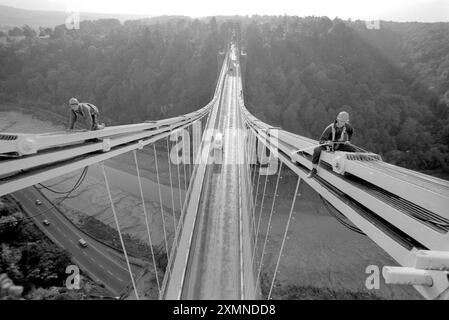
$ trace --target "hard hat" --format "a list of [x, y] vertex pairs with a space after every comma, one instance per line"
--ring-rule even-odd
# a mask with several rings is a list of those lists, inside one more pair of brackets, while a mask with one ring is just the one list
[[71, 98], [69, 101], [69, 105], [75, 104], [79, 104], [78, 100], [75, 98]]
[[349, 122], [349, 114], [347, 112], [343, 111], [339, 113], [337, 117], [337, 120], [345, 122]]

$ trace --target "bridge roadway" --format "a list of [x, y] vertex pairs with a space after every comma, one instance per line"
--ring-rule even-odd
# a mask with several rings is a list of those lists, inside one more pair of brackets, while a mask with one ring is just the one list
[[[228, 73], [225, 79], [223, 94], [215, 127], [223, 136], [223, 150], [214, 149], [214, 163], [207, 166], [194, 233], [186, 270], [186, 274], [180, 299], [248, 299], [253, 293], [253, 289], [249, 290], [251, 286], [245, 286], [245, 278], [251, 275], [245, 273], [243, 257], [243, 242], [249, 243], [249, 232], [243, 232], [242, 217], [247, 217], [246, 208], [240, 204], [244, 187], [240, 184], [243, 164], [240, 157], [243, 155], [242, 134], [237, 130], [242, 128], [241, 116], [237, 104], [237, 83], [240, 79], [234, 66], [233, 71]], [[231, 61], [235, 61], [235, 55], [231, 54]]]

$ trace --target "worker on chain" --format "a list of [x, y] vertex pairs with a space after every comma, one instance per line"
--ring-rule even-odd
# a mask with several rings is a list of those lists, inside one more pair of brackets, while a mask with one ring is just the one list
[[99, 113], [98, 109], [95, 105], [88, 103], [79, 103], [76, 98], [72, 98], [69, 100], [70, 110], [71, 108], [70, 115], [70, 119], [69, 128], [70, 130], [74, 129], [75, 123], [79, 116], [83, 118], [89, 130], [100, 130], [104, 128], [104, 124], [98, 124], [98, 119]]
[[337, 151], [356, 152], [356, 150], [350, 143], [354, 131], [353, 127], [349, 123], [349, 115], [346, 111], [341, 111], [338, 115], [335, 121], [325, 128], [319, 140], [320, 146], [316, 147], [314, 150], [312, 158], [312, 169], [307, 177], [311, 178], [317, 173], [317, 169], [321, 154], [322, 150]]

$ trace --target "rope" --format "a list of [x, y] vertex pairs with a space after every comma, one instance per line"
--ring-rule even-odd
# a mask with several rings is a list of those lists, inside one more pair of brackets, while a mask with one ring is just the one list
[[[68, 180], [59, 180], [61, 181], [57, 181], [51, 184], [48, 184], [45, 186], [51, 188], [57, 186], [66, 181]], [[76, 174], [73, 175], [69, 177], [67, 177], [67, 179], [71, 179], [75, 177], [76, 176], [78, 175]], [[23, 172], [26, 170], [20, 170]]]
[[185, 162], [183, 167], [184, 175], [184, 185], [185, 189], [184, 189], [187, 193], [187, 174], [185, 164]]
[[[277, 195], [278, 186], [279, 184], [280, 176], [282, 169], [283, 163], [281, 162], [279, 169], [275, 187], [273, 199], [269, 217], [269, 219], [267, 227], [263, 246], [262, 253], [259, 265], [256, 283], [258, 283], [260, 277], [263, 261], [264, 256], [266, 248], [266, 245], [268, 241], [268, 236], [271, 224], [274, 207]], [[257, 287], [256, 285], [254, 294], [256, 294]]]
[[199, 136], [201, 133], [200, 129], [201, 127], [201, 120], [196, 120], [192, 125], [191, 132], [192, 130], [192, 135], [190, 140], [191, 142], [191, 151], [189, 165], [190, 172], [189, 183], [190, 185], [190, 182], [192, 174], [192, 166], [194, 167], [196, 159], [198, 153], [197, 148], [197, 138], [195, 132], [197, 132]]
[[[188, 147], [189, 153], [188, 165], [189, 167], [189, 182], [192, 175], [192, 164], [191, 166], [192, 159], [191, 161], [192, 153], [191, 147], [192, 145], [192, 138], [191, 140], [193, 133], [193, 125], [189, 125], [191, 126], [187, 127], [188, 132], [187, 136], [189, 140], [189, 142], [186, 147], [187, 148], [183, 148], [183, 157], [182, 157], [184, 165], [184, 189], [187, 193], [187, 186], [189, 185], [187, 182], [186, 166], [185, 165], [187, 161], [183, 160], [187, 160], [184, 156], [184, 152]], [[183, 146], [184, 144], [185, 138], [184, 140], [183, 138]]]
[[185, 151], [187, 149], [185, 145], [185, 141], [184, 132], [182, 135], [182, 146], [183, 144], [182, 151], [182, 159], [184, 176], [184, 185], [185, 189], [183, 190], [187, 191], [187, 187], [186, 176], [187, 178], [186, 170]]
[[[157, 177], [158, 188], [159, 194], [160, 206], [162, 219], [163, 227], [164, 239], [166, 251], [167, 258], [167, 262], [169, 258], [168, 251], [168, 245], [166, 233], [165, 222], [163, 206], [162, 201], [162, 195], [160, 186], [160, 182], [158, 169], [158, 165], [156, 149], [155, 144], [153, 144], [153, 146], [155, 162]], [[170, 274], [170, 269], [168, 269], [168, 270]]]
[[[256, 228], [255, 211], [257, 207], [257, 201], [258, 185], [256, 191], [257, 189], [256, 197], [257, 198], [253, 199], [254, 203], [253, 208], [250, 219], [251, 219], [251, 224], [250, 231], [251, 239], [253, 239], [254, 237], [254, 244], [252, 245], [256, 246], [257, 244], [257, 238], [255, 238], [255, 232]], [[254, 269], [256, 263], [254, 259], [254, 255], [252, 253], [251, 256], [251, 263]], [[261, 164], [259, 162], [259, 167], [257, 170], [258, 174], [260, 172], [260, 168]], [[254, 174], [254, 181], [256, 180]], [[257, 163], [256, 166], [257, 168]]]
[[[247, 194], [251, 196], [250, 175], [249, 154], [249, 150], [248, 145], [251, 146], [249, 141], [250, 141], [251, 138], [252, 137], [247, 134], [247, 139], [245, 144], [244, 145], [244, 151], [246, 156], [245, 159], [246, 174], [247, 186]], [[249, 203], [249, 207], [250, 211], [252, 209], [251, 204], [251, 200]]]
[[[66, 194], [70, 192], [70, 190], [68, 191], [63, 191], [55, 190], [50, 187], [52, 187], [61, 183], [65, 181], [66, 180], [62, 180], [58, 182], [51, 185], [47, 185], [47, 186], [40, 183], [38, 185], [42, 187], [37, 189], [43, 189], [41, 188], [47, 189], [47, 190], [56, 194]], [[80, 180], [82, 175], [83, 175], [84, 171], [83, 171], [75, 184], [76, 185], [78, 184]], [[73, 176], [69, 178], [73, 178], [75, 176]]]
[[332, 216], [344, 226], [349, 229], [353, 231], [362, 235], [366, 235], [365, 233], [355, 226], [352, 225], [345, 221], [331, 210], [329, 207], [329, 205], [328, 201], [324, 199], [321, 195], [319, 195], [322, 201], [330, 215]]
[[253, 178], [252, 180], [253, 175], [253, 171], [251, 167], [251, 162], [253, 158], [253, 151], [254, 153], [253, 143], [255, 139], [255, 135], [252, 134], [250, 137], [250, 146], [248, 160], [247, 162], [250, 170], [248, 170], [248, 179], [250, 183], [248, 183], [249, 187], [249, 194], [251, 194], [250, 210], [252, 211], [252, 210], [254, 206], [254, 199]]
[[256, 233], [256, 244], [253, 251], [253, 259], [255, 259], [257, 260], [256, 254], [257, 250], [258, 239], [258, 235], [260, 227], [261, 218], [264, 201], [265, 194], [267, 182], [268, 180], [268, 174], [266, 174], [265, 177], [265, 181], [264, 185], [262, 198], [260, 206], [258, 221]]
[[[77, 182], [74, 186], [58, 203], [54, 204], [52, 203], [51, 207], [35, 215], [34, 215], [20, 219], [13, 221], [9, 221], [0, 223], [0, 225], [2, 225], [21, 222], [27, 220], [40, 216], [51, 210], [59, 205], [69, 197], [71, 193], [77, 189], [82, 183], [84, 181], [85, 175], [86, 177], [88, 167], [85, 167], [80, 177]], [[27, 223], [31, 223], [34, 221], [28, 221], [30, 222], [25, 222]]]
[[84, 180], [85, 175], [88, 167], [85, 167], [83, 171], [75, 184], [70, 191], [61, 191], [55, 190], [51, 188], [40, 183], [38, 185], [47, 190], [56, 194], [65, 194], [73, 192], [75, 189], [79, 187], [82, 182], [81, 180]]
[[121, 234], [119, 222], [116, 214], [114, 205], [110, 189], [109, 184], [103, 162], [101, 162], [101, 166], [109, 198], [115, 222], [119, 236], [121, 244], [125, 257], [132, 284], [136, 297], [137, 301], [139, 298], [136, 286], [134, 280], [127, 253], [122, 236]]
[[[166, 139], [167, 147], [167, 153], [168, 165], [170, 181], [171, 196], [172, 206], [172, 213], [174, 228], [174, 233], [176, 233], [176, 224], [175, 211], [174, 198], [174, 194], [172, 180], [171, 168], [170, 153], [169, 140], [169, 136], [167, 136], [167, 141]], [[174, 243], [176, 237], [174, 237], [173, 241], [173, 245]], [[171, 129], [170, 131], [170, 136], [171, 134]]]
[[293, 210], [298, 194], [298, 190], [300, 185], [301, 179], [302, 178], [298, 177], [294, 195], [293, 198], [290, 210], [288, 219], [283, 238], [281, 245], [280, 252], [277, 261], [270, 289], [269, 291], [268, 300], [270, 300], [272, 291], [274, 284], [280, 261], [280, 260], [285, 243], [286, 238], [288, 230], [292, 215]]
[[[253, 145], [250, 158], [251, 158], [250, 162], [254, 159], [253, 155], [256, 151], [257, 139], [257, 138], [254, 133], [253, 135], [254, 137], [254, 145]], [[251, 185], [254, 185], [255, 174], [255, 170], [252, 170], [251, 181], [252, 181]], [[256, 154], [255, 161], [256, 159], [254, 168], [257, 164], [257, 156]]]
[[[180, 211], [182, 210], [182, 199], [181, 188], [181, 184], [180, 179], [181, 179], [180, 175], [179, 162], [177, 165], [178, 184], [179, 197]], [[179, 157], [179, 153], [178, 144], [176, 144], [177, 146], [177, 157]], [[176, 231], [176, 227], [175, 225], [175, 229]], [[187, 192], [187, 190], [184, 191]]]
[[[260, 177], [261, 162], [259, 161], [256, 162], [259, 164], [259, 167], [257, 171], [258, 178], [257, 179], [256, 195], [255, 200], [255, 205], [254, 209], [253, 214], [254, 215], [255, 208], [257, 207], [258, 189], [259, 189]], [[254, 175], [254, 179], [255, 181], [255, 177]]]
[[[255, 211], [257, 207], [257, 203], [258, 193], [260, 178], [260, 170], [261, 164], [259, 161], [259, 168], [257, 172], [258, 172], [257, 186], [256, 191], [255, 204], [253, 208], [252, 214], [253, 226], [254, 229], [250, 230], [252, 231], [252, 233], [256, 230], [255, 217]], [[255, 181], [255, 178], [254, 179]]]
[[[190, 181], [192, 174], [192, 160], [193, 146], [192, 148], [193, 142], [193, 123], [192, 125], [188, 127], [189, 133], [189, 146], [188, 144], [189, 150], [189, 157], [188, 161], [189, 171], [189, 185]], [[187, 192], [187, 187], [186, 190]]]
[[146, 209], [141, 180], [139, 167], [137, 157], [137, 151], [133, 150], [137, 174], [137, 175], [139, 186], [142, 202], [143, 211], [145, 219], [145, 222], [147, 230], [149, 241], [151, 252], [156, 278], [159, 295], [161, 294], [161, 289], [160, 287], [158, 275], [156, 262], [154, 254], [152, 241], [150, 233], [150, 231], [148, 219], [148, 215]]
[[364, 149], [353, 144], [349, 144], [358, 150], [366, 153], [370, 153], [370, 152]]

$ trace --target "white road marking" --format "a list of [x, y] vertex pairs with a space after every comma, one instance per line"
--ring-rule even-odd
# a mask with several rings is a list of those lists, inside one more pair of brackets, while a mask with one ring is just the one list
[[[71, 259], [74, 263], [80, 267], [92, 280], [96, 282], [103, 283], [108, 290], [117, 295], [119, 291], [118, 291], [110, 286], [103, 280], [85, 266], [72, 254]], [[21, 198], [23, 204], [24, 202], [24, 206], [27, 211], [32, 211], [35, 207], [34, 203], [30, 203], [28, 200], [30, 197], [25, 194], [20, 194], [17, 196]], [[49, 229], [44, 229], [45, 234], [56, 244], [62, 248], [66, 248], [56, 238], [52, 231], [48, 230]], [[23, 190], [24, 193], [29, 192], [35, 197], [34, 190], [28, 188]], [[66, 236], [71, 243], [75, 244], [75, 242], [64, 233], [59, 233]], [[125, 282], [125, 281], [116, 276], [113, 275], [114, 279], [116, 279], [121, 282]], [[40, 224], [39, 220], [35, 218], [32, 219], [36, 222], [34, 223]], [[82, 253], [86, 255], [86, 252], [82, 251]], [[109, 258], [108, 260], [115, 262]], [[105, 269], [102, 265], [101, 268]], [[61, 222], [64, 224], [64, 221]]]
[[[120, 264], [113, 258], [112, 257], [105, 254], [100, 250], [96, 248], [96, 244], [91, 244], [91, 248], [97, 252], [105, 258], [110, 262], [115, 265], [122, 270], [128, 272], [128, 269], [125, 268]], [[67, 218], [64, 218], [57, 214], [53, 216], [57, 219], [74, 234], [79, 238], [82, 238], [75, 227], [65, 220]], [[59, 229], [58, 229], [62, 235], [66, 236], [72, 243], [76, 243], [70, 239], [66, 234]], [[33, 194], [33, 196], [37, 196], [34, 194], [34, 190], [30, 190]]]

